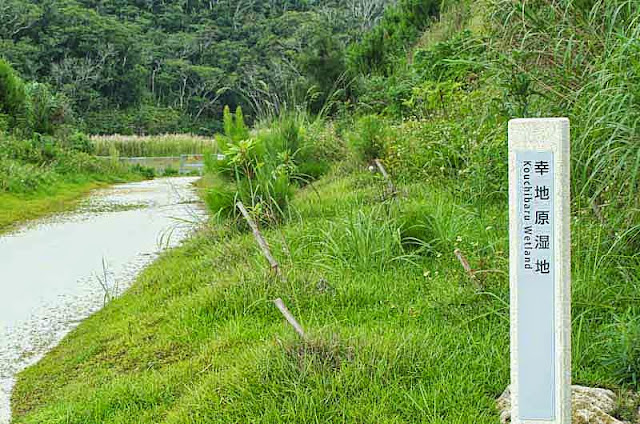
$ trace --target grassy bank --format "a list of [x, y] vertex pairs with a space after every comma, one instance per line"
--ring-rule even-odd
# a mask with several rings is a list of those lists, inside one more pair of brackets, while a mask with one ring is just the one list
[[[163, 257], [145, 272], [130, 291], [90, 318], [39, 363], [21, 374], [12, 400], [16, 423], [218, 423], [241, 422], [494, 423], [499, 420], [493, 402], [508, 383], [507, 203], [479, 204], [457, 189], [454, 181], [402, 185], [408, 198], [381, 200], [385, 185], [376, 175], [357, 173], [326, 178], [294, 198], [298, 218], [265, 234], [284, 270], [286, 282], [273, 278], [250, 233], [240, 232], [232, 225], [216, 226]], [[593, 251], [594, 239], [604, 236], [589, 216], [574, 220], [574, 382], [621, 390], [620, 367], [624, 367], [624, 341], [634, 325], [627, 319], [636, 304], [640, 261], [629, 257], [625, 266]], [[270, 300], [281, 296], [312, 337], [309, 343], [300, 342]], [[460, 247], [478, 273], [480, 287], [468, 279], [452, 252]], [[620, 407], [620, 416], [629, 418], [630, 410]], [[620, 276], [620, 272], [633, 280], [631, 284]]]
[[[17, 224], [40, 217], [73, 209], [81, 199], [93, 189], [110, 184], [121, 182], [141, 180], [144, 178], [141, 172], [137, 169], [114, 163], [101, 163], [97, 160], [86, 155], [68, 154], [68, 157], [58, 158], [56, 162], [35, 164], [17, 159], [4, 159], [0, 157], [0, 169], [4, 172], [0, 177], [0, 233], [6, 231]], [[0, 139], [0, 150], [2, 144]]]
[[140, 166], [131, 166], [120, 163], [116, 160], [99, 160], [89, 153], [70, 148], [59, 139], [53, 137], [35, 136], [28, 138], [0, 133], [0, 233], [18, 223], [53, 213], [65, 211], [73, 208], [81, 198], [95, 188], [108, 184], [139, 180], [152, 175], [153, 171]]
[[73, 209], [84, 196], [94, 189], [104, 185], [104, 183], [92, 182], [77, 184], [68, 184], [56, 187], [55, 189], [45, 193], [19, 194], [0, 193], [0, 233], [8, 230], [13, 226], [22, 222], [42, 217], [50, 214], [63, 212]]

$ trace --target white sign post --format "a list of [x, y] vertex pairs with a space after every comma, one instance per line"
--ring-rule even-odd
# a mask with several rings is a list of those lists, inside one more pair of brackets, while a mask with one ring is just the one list
[[570, 345], [571, 323], [570, 312], [570, 153], [569, 120], [565, 118], [547, 118], [543, 119], [517, 119], [509, 121], [509, 201], [510, 233], [511, 370], [512, 424], [571, 424], [571, 355]]

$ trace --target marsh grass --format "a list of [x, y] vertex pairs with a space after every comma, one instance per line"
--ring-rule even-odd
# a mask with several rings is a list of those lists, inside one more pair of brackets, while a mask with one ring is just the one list
[[154, 136], [126, 136], [122, 135], [92, 136], [91, 141], [94, 147], [95, 154], [99, 156], [111, 156], [114, 150], [122, 157], [158, 157], [179, 156], [183, 154], [203, 154], [209, 151], [215, 151], [217, 145], [215, 139], [189, 134], [166, 134]]

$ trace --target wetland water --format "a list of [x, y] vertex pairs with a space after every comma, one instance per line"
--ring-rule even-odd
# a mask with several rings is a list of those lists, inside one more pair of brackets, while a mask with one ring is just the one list
[[35, 362], [83, 319], [104, 306], [106, 292], [116, 296], [127, 288], [141, 270], [153, 261], [159, 252], [180, 243], [204, 217], [205, 212], [198, 202], [192, 184], [197, 178], [185, 177], [181, 178], [168, 178], [119, 185], [94, 192], [77, 211], [33, 222], [13, 232], [0, 236], [0, 424], [7, 424], [10, 420], [10, 395], [16, 373]]

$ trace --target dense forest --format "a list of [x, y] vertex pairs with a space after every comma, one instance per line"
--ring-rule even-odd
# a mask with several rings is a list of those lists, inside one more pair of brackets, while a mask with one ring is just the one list
[[[181, 1], [131, 0], [108, 1], [88, 0], [5, 0], [0, 6], [0, 53], [25, 80], [45, 83], [68, 106], [79, 126], [87, 131], [99, 133], [148, 133], [189, 131], [210, 133], [218, 129], [224, 105], [243, 106], [250, 116], [267, 112], [277, 112], [286, 104], [304, 105], [317, 112], [329, 96], [348, 96], [348, 63], [347, 46], [358, 40], [379, 22], [386, 8], [398, 6], [391, 0], [314, 1], [310, 0], [185, 0]], [[431, 5], [415, 18], [427, 24], [436, 7]], [[423, 2], [403, 0], [398, 8], [424, 8]], [[352, 59], [355, 65], [361, 63], [357, 57]]]

